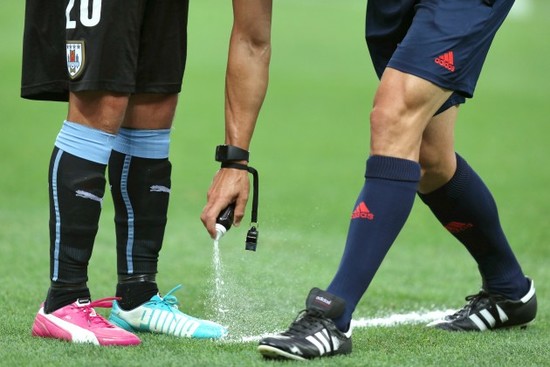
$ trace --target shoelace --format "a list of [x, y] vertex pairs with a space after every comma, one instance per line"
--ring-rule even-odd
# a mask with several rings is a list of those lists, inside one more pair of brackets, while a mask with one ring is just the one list
[[456, 319], [464, 317], [469, 315], [471, 310], [483, 299], [489, 298], [489, 293], [483, 290], [482, 290], [476, 294], [466, 296], [465, 299], [468, 303], [455, 313], [449, 316], [450, 319]]
[[108, 298], [104, 298], [93, 301], [88, 304], [82, 305], [79, 309], [86, 315], [88, 324], [90, 325], [112, 328], [116, 327], [110, 323], [102, 316], [95, 311], [94, 307], [105, 308], [111, 308], [114, 300], [118, 300], [121, 298], [113, 297]]
[[179, 304], [180, 304], [176, 296], [175, 296], [171, 294], [178, 290], [182, 287], [182, 285], [178, 285], [172, 289], [163, 296], [159, 297], [160, 300], [156, 300], [155, 303], [164, 306], [163, 308], [167, 309], [173, 312], [178, 309]]
[[[321, 312], [314, 310], [307, 310], [307, 309], [300, 312], [295, 320], [284, 334], [290, 336], [295, 336], [302, 337], [306, 334], [308, 336], [312, 334], [312, 329], [316, 328], [320, 323], [327, 331], [331, 330], [328, 325], [329, 321]], [[328, 342], [330, 347], [329, 354], [332, 354], [335, 350], [332, 337], [328, 337]]]
[[327, 319], [323, 317], [322, 313], [314, 310], [302, 310], [286, 332], [284, 333], [293, 336], [299, 336], [305, 334], [309, 334], [312, 328], [316, 327], [320, 322], [328, 330]]

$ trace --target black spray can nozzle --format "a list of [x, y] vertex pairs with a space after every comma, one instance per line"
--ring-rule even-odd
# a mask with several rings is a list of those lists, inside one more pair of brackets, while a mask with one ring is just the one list
[[[219, 240], [231, 227], [233, 223], [234, 215], [235, 204], [234, 202], [221, 211], [216, 221], [216, 240]], [[247, 234], [245, 244], [245, 249], [249, 251], [256, 251], [258, 236], [257, 223], [252, 223], [250, 228]]]
[[216, 230], [217, 234], [216, 239], [221, 238], [231, 227], [233, 223], [235, 205], [236, 204], [232, 203], [222, 210], [219, 215], [216, 221]]

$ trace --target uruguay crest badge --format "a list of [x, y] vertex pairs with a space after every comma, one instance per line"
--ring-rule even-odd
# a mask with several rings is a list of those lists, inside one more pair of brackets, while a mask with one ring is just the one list
[[84, 69], [85, 61], [85, 46], [84, 41], [66, 41], [66, 50], [67, 66], [69, 75], [72, 80], [78, 78]]

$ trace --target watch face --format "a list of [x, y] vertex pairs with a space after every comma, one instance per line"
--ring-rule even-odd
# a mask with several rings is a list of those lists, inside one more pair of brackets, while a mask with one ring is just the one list
[[245, 150], [235, 146], [227, 145], [219, 145], [216, 149], [215, 159], [220, 162], [229, 161], [249, 160], [249, 152]]

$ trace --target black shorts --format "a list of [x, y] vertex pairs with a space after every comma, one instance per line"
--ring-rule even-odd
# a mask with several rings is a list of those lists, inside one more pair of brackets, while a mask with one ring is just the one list
[[188, 0], [26, 0], [21, 97], [29, 99], [67, 101], [69, 91], [106, 91], [132, 94], [141, 93], [180, 93], [186, 60], [187, 40]]
[[466, 98], [472, 97], [485, 59], [495, 34], [512, 7], [514, 0], [369, 0], [367, 6], [366, 39], [375, 69], [380, 78], [386, 66], [426, 79], [444, 88], [455, 92], [442, 108], [464, 102]]

